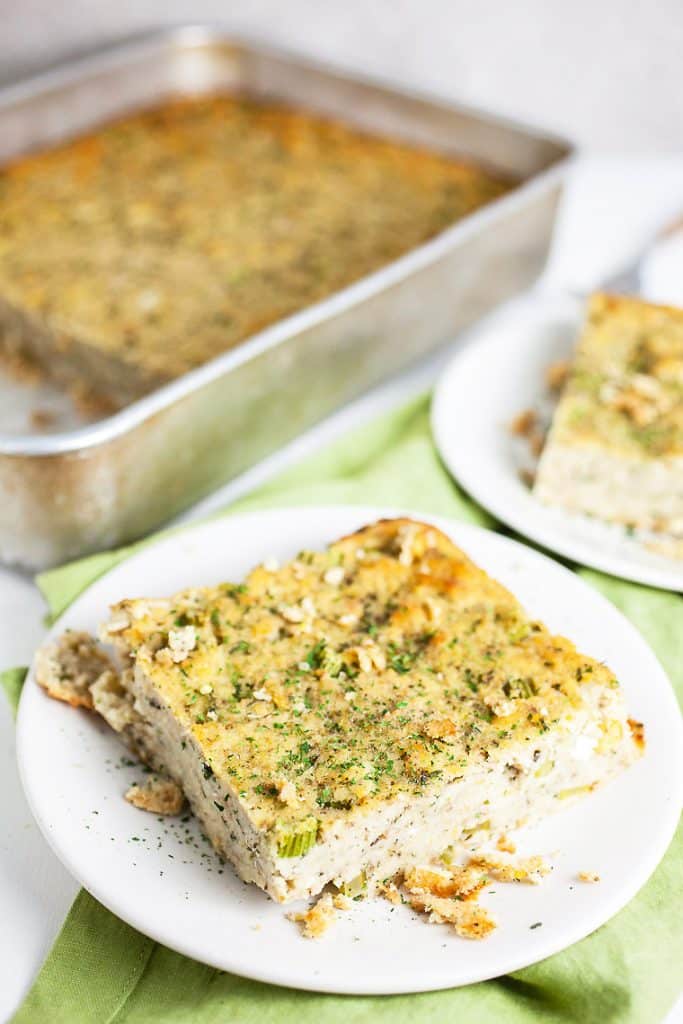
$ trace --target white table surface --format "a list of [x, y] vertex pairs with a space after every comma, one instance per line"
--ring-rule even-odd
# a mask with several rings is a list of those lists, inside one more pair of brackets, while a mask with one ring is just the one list
[[[559, 220], [556, 241], [542, 286], [588, 288], [634, 254], [659, 224], [683, 210], [683, 155], [650, 159], [586, 158], [575, 166], [566, 201]], [[5, 1022], [22, 999], [52, 943], [79, 886], [61, 866], [40, 835], [24, 799], [16, 769], [13, 722], [6, 704], [0, 699], [0, 821], [0, 950], [0, 1020]], [[404, 375], [365, 396], [200, 504], [189, 517], [201, 515], [242, 495], [278, 471], [342, 433], [425, 389], [435, 380], [449, 353], [437, 354]], [[29, 577], [0, 567], [0, 666], [28, 663], [44, 632], [44, 603]], [[668, 1017], [667, 1024], [683, 1024], [683, 1000]], [[530, 296], [515, 301], [531, 302]]]
[[680, 0], [574, 0], [554, 3], [547, 0], [368, 0], [334, 2], [315, 0], [237, 0], [75, 0], [1, 0], [0, 80], [12, 80], [17, 74], [117, 36], [138, 32], [150, 26], [219, 21], [232, 33], [248, 35], [410, 87], [428, 88], [450, 97], [551, 128], [601, 152], [679, 153], [683, 134], [683, 97], [681, 87], [681, 52], [683, 48], [683, 20]]

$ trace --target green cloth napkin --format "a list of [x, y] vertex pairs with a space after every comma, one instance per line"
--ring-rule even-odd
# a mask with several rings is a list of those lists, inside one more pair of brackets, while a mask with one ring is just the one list
[[[534, 966], [496, 980], [442, 992], [392, 997], [340, 997], [295, 991], [246, 980], [191, 961], [139, 934], [81, 890], [60, 934], [26, 1000], [14, 1018], [15, 1024], [152, 1024], [170, 1022], [189, 1024], [364, 1024], [370, 1022], [433, 1024], [457, 1020], [469, 1024], [526, 1024], [531, 1021], [553, 1024], [601, 1024], [660, 1021], [680, 993], [683, 946], [683, 922], [679, 900], [683, 889], [683, 845], [680, 832], [653, 877], [632, 902], [610, 922], [573, 947]], [[229, 511], [308, 503], [394, 504], [492, 526], [490, 519], [457, 489], [441, 465], [430, 437], [427, 399], [422, 399], [347, 437], [286, 473]], [[668, 671], [680, 698], [683, 694], [683, 598], [582, 569], [579, 573], [627, 614], [653, 646]], [[59, 615], [89, 583], [130, 554], [136, 545], [117, 552], [100, 554], [41, 576], [38, 581], [53, 617]], [[17, 701], [24, 673], [16, 668], [2, 677], [11, 700]]]

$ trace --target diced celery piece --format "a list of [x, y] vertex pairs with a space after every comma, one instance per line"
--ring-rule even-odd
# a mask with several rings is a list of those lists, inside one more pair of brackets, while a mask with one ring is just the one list
[[594, 788], [594, 784], [587, 785], [569, 788], [558, 792], [557, 799], [563, 800], [586, 795], [593, 791]]
[[351, 899], [358, 899], [365, 895], [367, 891], [367, 881], [366, 874], [363, 870], [360, 874], [348, 882], [343, 883], [340, 890], [342, 894]]
[[276, 825], [278, 857], [289, 858], [303, 856], [316, 844], [319, 824], [316, 818], [311, 817], [293, 827], [284, 825]]
[[491, 826], [490, 820], [486, 818], [486, 820], [480, 823], [465, 830], [464, 835], [465, 839], [468, 839], [477, 832], [487, 830], [489, 830]]

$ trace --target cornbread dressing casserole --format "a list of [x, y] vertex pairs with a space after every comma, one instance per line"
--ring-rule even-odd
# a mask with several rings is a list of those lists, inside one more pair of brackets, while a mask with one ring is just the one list
[[282, 902], [318, 894], [330, 881], [352, 895], [375, 891], [396, 875], [480, 838], [501, 836], [522, 823], [533, 822], [591, 790], [639, 757], [643, 731], [627, 719], [618, 683], [610, 670], [527, 617], [513, 596], [478, 567], [436, 527], [405, 519], [381, 521], [334, 543], [323, 553], [305, 551], [282, 567], [267, 563], [254, 569], [243, 583], [183, 591], [169, 599], [126, 600], [114, 606], [101, 639], [113, 644], [123, 667], [118, 676], [106, 670], [90, 689], [94, 706], [144, 761], [179, 784], [216, 850], [233, 864], [239, 875]]
[[429, 239], [465, 215], [505, 192], [511, 186], [474, 164], [373, 136], [310, 113], [237, 97], [179, 99], [105, 125], [91, 135], [17, 161], [0, 172], [0, 353], [35, 364], [62, 384], [119, 406], [219, 355], [271, 323], [324, 298]]
[[638, 299], [598, 294], [590, 299], [586, 323], [570, 375], [557, 408], [537, 472], [534, 493], [542, 501], [636, 528], [683, 538], [683, 310], [647, 303]]

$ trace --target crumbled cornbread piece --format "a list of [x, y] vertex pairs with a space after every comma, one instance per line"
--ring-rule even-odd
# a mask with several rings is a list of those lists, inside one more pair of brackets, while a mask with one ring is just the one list
[[389, 902], [393, 905], [401, 905], [403, 901], [400, 893], [395, 883], [393, 881], [387, 883], [379, 889], [379, 894], [385, 898]]
[[515, 843], [511, 841], [507, 835], [500, 835], [496, 844], [498, 851], [514, 854], [516, 851]]
[[470, 939], [483, 939], [496, 928], [495, 920], [486, 909], [474, 901], [461, 901], [420, 893], [410, 893], [408, 899], [412, 908], [428, 914], [430, 923], [450, 923], [459, 936]]
[[403, 882], [409, 904], [415, 909], [428, 914], [430, 923], [450, 923], [461, 937], [473, 939], [483, 938], [496, 928], [495, 922], [488, 912], [476, 903], [477, 895], [487, 881], [487, 874], [472, 862], [464, 866], [452, 868], [448, 871], [431, 867], [417, 867], [406, 872]]
[[289, 914], [289, 919], [301, 925], [302, 934], [308, 938], [320, 938], [329, 929], [336, 919], [338, 909], [341, 909], [332, 894], [324, 893], [309, 909], [304, 912]]
[[505, 862], [483, 857], [474, 858], [469, 864], [485, 871], [493, 878], [502, 882], [523, 882], [531, 884], [538, 884], [551, 870], [542, 857], [534, 856], [528, 858]]
[[545, 432], [539, 430], [533, 432], [528, 438], [531, 455], [535, 458], [539, 457], [543, 449], [545, 442]]
[[419, 867], [406, 872], [404, 879], [404, 885], [408, 892], [413, 894], [426, 893], [440, 897], [466, 899], [470, 898], [481, 890], [486, 883], [487, 877], [486, 872], [473, 865], [469, 864], [464, 867], [456, 867], [447, 872], [439, 869]]
[[630, 718], [627, 721], [632, 739], [638, 749], [642, 752], [645, 748], [645, 732], [643, 723]]
[[537, 428], [538, 424], [538, 414], [532, 409], [527, 409], [517, 415], [510, 424], [510, 432], [516, 436], [528, 438], [532, 435]]
[[531, 452], [535, 457], [539, 456], [545, 442], [545, 432], [540, 423], [538, 413], [530, 408], [517, 415], [510, 424], [510, 432], [515, 436], [523, 438], [527, 440]]
[[545, 381], [549, 390], [556, 393], [562, 390], [567, 380], [569, 373], [570, 365], [567, 360], [559, 360], [549, 365], [546, 370], [545, 375]]
[[157, 814], [171, 816], [178, 815], [184, 806], [185, 800], [183, 791], [176, 783], [169, 779], [160, 777], [152, 777], [144, 783], [132, 785], [125, 794], [125, 799], [139, 809]]
[[577, 876], [580, 881], [586, 883], [596, 883], [600, 881], [600, 877], [597, 873], [584, 871], [580, 871]]
[[36, 680], [50, 696], [76, 707], [93, 708], [93, 703], [90, 688], [102, 673], [113, 670], [113, 663], [106, 653], [100, 649], [95, 639], [87, 633], [74, 631], [67, 631], [54, 642], [45, 645], [37, 652], [35, 666]]

